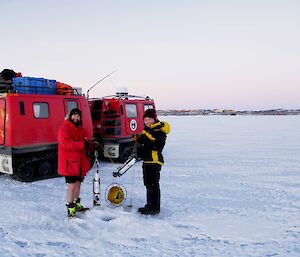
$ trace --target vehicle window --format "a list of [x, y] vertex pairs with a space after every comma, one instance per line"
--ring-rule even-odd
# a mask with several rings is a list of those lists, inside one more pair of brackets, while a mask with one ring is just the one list
[[20, 113], [21, 115], [25, 115], [25, 109], [24, 102], [22, 101], [19, 102]]
[[130, 118], [136, 118], [137, 116], [137, 106], [134, 104], [125, 104], [126, 114], [127, 117]]
[[146, 111], [148, 109], [153, 109], [154, 108], [153, 105], [147, 104], [145, 104], [144, 107], [144, 111]]
[[33, 107], [34, 115], [35, 118], [48, 118], [49, 116], [49, 110], [48, 103], [33, 103]]
[[77, 108], [78, 108], [78, 106], [77, 101], [68, 100], [67, 103], [67, 113], [69, 113], [72, 109]]

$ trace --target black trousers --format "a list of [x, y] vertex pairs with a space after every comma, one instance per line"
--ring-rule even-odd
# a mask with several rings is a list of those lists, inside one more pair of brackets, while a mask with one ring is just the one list
[[161, 198], [159, 181], [160, 179], [160, 175], [161, 165], [155, 164], [143, 164], [143, 178], [144, 184], [146, 188], [147, 203], [147, 207], [151, 210], [158, 211], [160, 210], [160, 198]]

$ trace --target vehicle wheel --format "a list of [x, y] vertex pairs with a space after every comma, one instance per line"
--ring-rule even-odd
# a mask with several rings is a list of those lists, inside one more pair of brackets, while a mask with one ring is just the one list
[[50, 175], [51, 173], [51, 165], [50, 163], [45, 161], [46, 162], [42, 162], [39, 166], [38, 172], [39, 172], [40, 177], [45, 177]]
[[29, 182], [33, 181], [34, 171], [34, 167], [30, 165], [27, 165], [22, 169], [21, 173], [22, 171], [22, 181]]
[[22, 158], [21, 158], [16, 162], [15, 163], [15, 168], [13, 173], [12, 176], [15, 179], [24, 182], [29, 182], [34, 181], [35, 173], [35, 166], [33, 162]]

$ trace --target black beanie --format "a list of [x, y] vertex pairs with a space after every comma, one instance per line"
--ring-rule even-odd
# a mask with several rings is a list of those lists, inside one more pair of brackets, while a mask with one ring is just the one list
[[156, 122], [157, 118], [157, 115], [155, 110], [153, 109], [147, 109], [144, 114], [143, 118], [149, 117], [150, 118], [154, 119]]
[[81, 111], [77, 108], [75, 108], [71, 110], [69, 117], [71, 118], [72, 115], [77, 114], [81, 117], [82, 116]]

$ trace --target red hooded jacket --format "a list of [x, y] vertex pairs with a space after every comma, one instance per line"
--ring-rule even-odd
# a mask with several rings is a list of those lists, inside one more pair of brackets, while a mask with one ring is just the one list
[[84, 146], [84, 139], [87, 138], [87, 133], [81, 126], [77, 127], [69, 120], [65, 120], [63, 124], [59, 129], [58, 134], [58, 174], [62, 176], [79, 176], [84, 177], [87, 173], [90, 168], [90, 159], [86, 156], [86, 152]]

